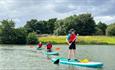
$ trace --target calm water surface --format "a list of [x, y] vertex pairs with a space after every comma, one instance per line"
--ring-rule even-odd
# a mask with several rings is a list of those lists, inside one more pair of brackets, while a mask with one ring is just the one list
[[[77, 67], [69, 65], [58, 65], [60, 66], [55, 65], [48, 59], [47, 58], [42, 52], [46, 51], [44, 50], [38, 51], [37, 52], [35, 48], [30, 48], [30, 46], [28, 45], [24, 46], [26, 45], [0, 45], [0, 70], [115, 70], [115, 45], [77, 45], [77, 49], [76, 52], [77, 50], [76, 58], [81, 59], [87, 58], [88, 59], [91, 61], [96, 61], [103, 62], [104, 64], [103, 68], [93, 68], [81, 67]], [[68, 49], [67, 45], [54, 45], [53, 50], [54, 50], [54, 52], [56, 47], [60, 47], [61, 49], [59, 50], [60, 54], [59, 56], [62, 57], [67, 57], [67, 53]]]

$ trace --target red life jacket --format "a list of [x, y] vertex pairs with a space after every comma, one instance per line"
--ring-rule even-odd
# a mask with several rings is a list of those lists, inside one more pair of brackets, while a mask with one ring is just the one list
[[52, 44], [50, 43], [47, 44], [47, 49], [51, 49], [52, 48]]
[[69, 43], [70, 43], [76, 40], [76, 35], [75, 34], [71, 34], [70, 36]]
[[39, 42], [38, 47], [42, 47], [42, 43], [40, 44]]

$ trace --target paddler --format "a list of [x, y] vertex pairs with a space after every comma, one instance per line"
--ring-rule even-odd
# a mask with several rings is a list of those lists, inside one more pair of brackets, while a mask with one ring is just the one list
[[76, 61], [75, 57], [76, 49], [76, 40], [77, 36], [74, 29], [70, 29], [68, 36], [67, 34], [67, 39], [66, 40], [69, 46], [68, 57], [68, 62], [71, 58], [72, 60], [72, 56]]
[[52, 45], [50, 41], [49, 40], [46, 46], [47, 50], [47, 52], [52, 52]]
[[38, 48], [41, 48], [42, 46], [42, 42], [39, 42], [38, 44]]

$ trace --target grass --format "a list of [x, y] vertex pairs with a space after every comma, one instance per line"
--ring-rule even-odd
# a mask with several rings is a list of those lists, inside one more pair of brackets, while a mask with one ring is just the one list
[[[78, 39], [78, 44], [102, 44], [115, 45], [115, 36], [111, 37], [107, 36], [79, 36]], [[46, 37], [39, 37], [39, 41], [44, 42], [42, 43], [46, 43], [48, 41], [52, 42], [54, 44], [66, 44], [66, 36], [48, 36]]]

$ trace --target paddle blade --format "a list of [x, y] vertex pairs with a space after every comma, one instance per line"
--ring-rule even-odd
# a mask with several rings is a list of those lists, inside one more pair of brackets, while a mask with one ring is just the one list
[[34, 48], [34, 46], [30, 46], [30, 48]]
[[59, 59], [58, 59], [53, 63], [55, 64], [59, 64]]
[[56, 51], [59, 51], [60, 49], [61, 48], [56, 48]]

